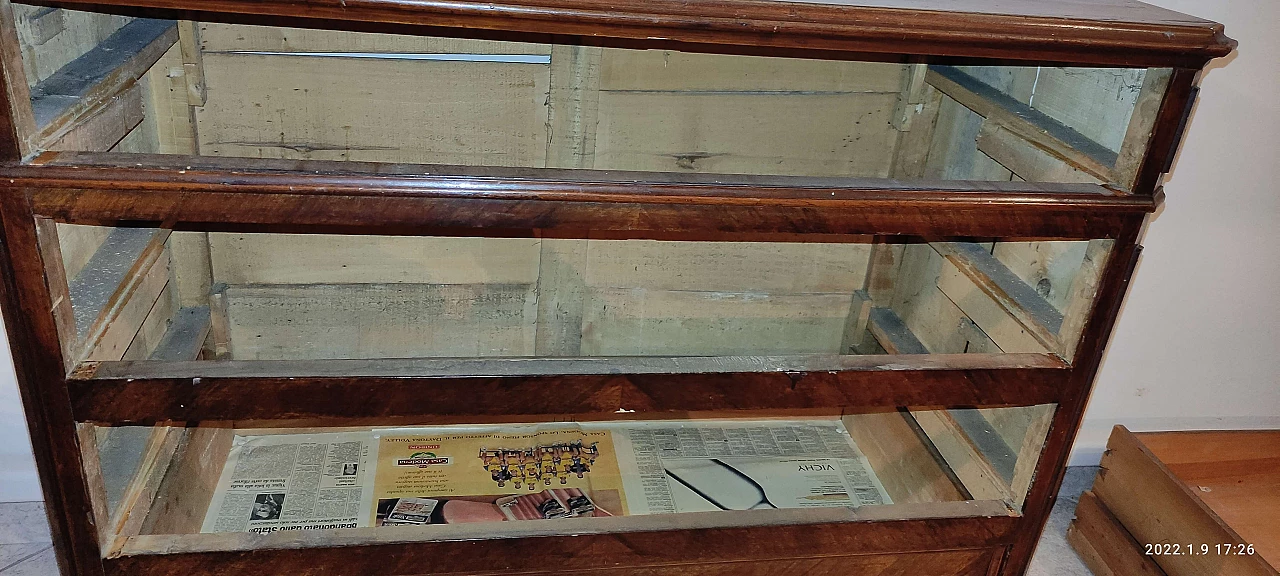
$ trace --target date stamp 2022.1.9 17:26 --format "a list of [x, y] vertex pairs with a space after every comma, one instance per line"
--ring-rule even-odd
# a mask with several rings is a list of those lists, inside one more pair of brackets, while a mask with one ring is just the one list
[[1209, 556], [1214, 555], [1225, 556], [1229, 555], [1250, 556], [1256, 553], [1252, 544], [1234, 543], [1145, 543], [1144, 548], [1144, 554], [1150, 556]]

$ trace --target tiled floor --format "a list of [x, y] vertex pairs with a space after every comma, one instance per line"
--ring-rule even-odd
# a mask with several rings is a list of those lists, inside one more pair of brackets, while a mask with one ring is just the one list
[[1067, 543], [1065, 537], [1067, 528], [1074, 516], [1074, 512], [1080, 495], [1091, 487], [1099, 469], [1095, 467], [1070, 467], [1067, 472], [1057, 500], [1026, 576], [1092, 576], [1092, 572], [1087, 569]]
[[58, 572], [51, 545], [49, 531], [42, 502], [26, 502], [24, 503], [0, 503], [0, 573], [4, 576], [54, 576]]
[[[42, 503], [0, 503], [0, 576], [57, 576], [57, 569], [50, 542], [50, 537]], [[1058, 499], [1027, 576], [1092, 576], [1065, 542], [1065, 531], [1070, 521], [1079, 495], [1092, 484], [1098, 468], [1070, 468]]]

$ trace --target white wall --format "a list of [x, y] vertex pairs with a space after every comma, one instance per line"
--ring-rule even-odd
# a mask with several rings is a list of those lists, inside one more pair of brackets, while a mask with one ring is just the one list
[[[1148, 246], [1115, 333], [1073, 457], [1073, 464], [1097, 463], [1112, 425], [1122, 422], [1136, 430], [1231, 427], [1280, 427], [1280, 177], [1280, 37], [1271, 30], [1280, 19], [1280, 4], [1274, 0], [1154, 0], [1155, 4], [1223, 22], [1241, 46], [1236, 56], [1216, 65], [1204, 78], [1202, 95], [1181, 156], [1167, 185], [1168, 203], [1153, 221], [1144, 242]], [[0, 354], [0, 468], [0, 501], [38, 500], [40, 496], [6, 342]]]
[[1280, 20], [1280, 3], [1275, 0], [1146, 0], [1151, 3], [1221, 22], [1240, 45], [1234, 56], [1216, 62], [1203, 78], [1201, 97], [1177, 163], [1166, 181], [1167, 204], [1150, 223], [1143, 243], [1146, 247], [1089, 405], [1071, 463], [1097, 464], [1112, 426], [1121, 422], [1133, 430], [1280, 427], [1280, 107], [1280, 37], [1273, 29]]
[[0, 502], [13, 502], [42, 500], [24, 415], [16, 385], [15, 374], [6, 332], [0, 329]]

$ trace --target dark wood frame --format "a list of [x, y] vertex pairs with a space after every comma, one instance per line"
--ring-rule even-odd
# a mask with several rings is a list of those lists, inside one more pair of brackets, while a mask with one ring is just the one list
[[[103, 0], [47, 4], [138, 14], [186, 15], [201, 19], [447, 35], [824, 58], [1037, 60], [1089, 65], [1169, 66], [1175, 69], [1132, 192], [1094, 186], [972, 183], [920, 184], [887, 181], [745, 177], [729, 182], [647, 174], [644, 182], [622, 174], [548, 170], [448, 169], [442, 177], [439, 167], [50, 153], [22, 163], [21, 129], [8, 104], [0, 108], [0, 184], [0, 293], [61, 567], [66, 574], [187, 574], [206, 566], [225, 574], [260, 572], [269, 566], [295, 574], [338, 574], [415, 574], [427, 570], [484, 571], [486, 564], [466, 560], [516, 548], [537, 556], [582, 561], [586, 571], [738, 561], [847, 557], [855, 547], [859, 554], [972, 549], [990, 574], [1022, 574], [1062, 481], [1065, 462], [1138, 254], [1140, 229], [1162, 199], [1159, 183], [1178, 147], [1201, 67], [1234, 47], [1218, 25], [1192, 19], [1127, 21], [1119, 15], [1040, 14], [1032, 16], [866, 7], [747, 0], [615, 2], [607, 12], [575, 0], [507, 2], [398, 2], [390, 0], [258, 1]], [[229, 373], [204, 378], [180, 364], [150, 374], [145, 367], [84, 365], [66, 372], [37, 232], [37, 217], [71, 223], [156, 225], [194, 229], [469, 235], [514, 235], [814, 241], [854, 234], [1115, 239], [1082, 340], [1069, 364], [1050, 356], [966, 360], [970, 365], [878, 369], [873, 362], [832, 372], [654, 375], [562, 374], [450, 379], [417, 372], [363, 376], [282, 372], [278, 378]], [[424, 415], [395, 408], [428, 385], [441, 401], [433, 416], [511, 415], [513, 405], [478, 401], [464, 392], [479, 384], [535, 399], [548, 385], [579, 392], [578, 413], [599, 413], [623, 407], [648, 412], [774, 408], [837, 408], [854, 411], [909, 405], [954, 407], [1059, 404], [1022, 515], [768, 526], [332, 548], [195, 553], [102, 560], [76, 434], [76, 421], [153, 423], [232, 419], [310, 418], [328, 421]], [[285, 401], [250, 406], [237, 400], [248, 386], [268, 387]], [[342, 399], [373, 387], [380, 401], [351, 405]], [[532, 409], [532, 413], [565, 412], [564, 402]]]

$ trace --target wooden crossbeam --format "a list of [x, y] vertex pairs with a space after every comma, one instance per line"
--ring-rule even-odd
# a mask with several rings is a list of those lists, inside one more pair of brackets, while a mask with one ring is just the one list
[[898, 315], [889, 308], [873, 308], [870, 312], [870, 320], [868, 327], [871, 333], [889, 354], [928, 354], [929, 351], [910, 330]]
[[[82, 340], [80, 358], [87, 360], [117, 360], [128, 347], [168, 281], [168, 263], [164, 249], [170, 230], [119, 229], [115, 231], [82, 272], [71, 284], [71, 298], [77, 321], [77, 330]], [[136, 245], [145, 240], [142, 249], [135, 251]], [[127, 322], [116, 322], [127, 317]], [[113, 243], [112, 237], [120, 239]]]
[[939, 288], [958, 306], [1005, 352], [1039, 352], [1060, 350], [1058, 334], [1063, 324], [1063, 314], [980, 245], [962, 242], [941, 242], [930, 244], [940, 255], [944, 256], [950, 268], [945, 268], [939, 282]]
[[953, 67], [945, 66], [930, 66], [926, 81], [943, 93], [985, 118], [987, 122], [998, 125], [1078, 169], [1106, 182], [1115, 182], [1114, 168], [1117, 160], [1117, 154], [1039, 111], [999, 91]]
[[[55, 149], [60, 141], [85, 121], [99, 115], [134, 85], [178, 39], [176, 22], [167, 20], [137, 19], [117, 31], [93, 49], [69, 63], [31, 89], [32, 108], [36, 129], [30, 140], [41, 150]], [[123, 139], [124, 133], [102, 137], [102, 141]]]

